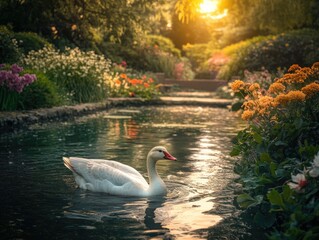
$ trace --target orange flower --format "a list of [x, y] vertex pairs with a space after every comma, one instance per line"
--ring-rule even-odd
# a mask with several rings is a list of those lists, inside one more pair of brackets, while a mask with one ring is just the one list
[[241, 116], [242, 119], [246, 121], [252, 119], [253, 115], [254, 117], [255, 111], [249, 110], [247, 110], [243, 112]]
[[144, 83], [144, 87], [147, 88], [151, 87], [150, 86], [150, 84], [148, 83]]
[[245, 110], [252, 109], [256, 106], [256, 105], [255, 101], [251, 100], [247, 100], [249, 101], [245, 101], [243, 104], [243, 106]]
[[268, 90], [269, 93], [276, 93], [283, 92], [285, 89], [285, 87], [282, 83], [276, 82], [272, 84], [271, 84]]
[[231, 84], [231, 88], [233, 92], [238, 92], [243, 89], [243, 88], [245, 85], [246, 84], [242, 81], [240, 80], [236, 80], [232, 83]]
[[115, 82], [116, 85], [121, 85], [121, 81], [118, 79], [116, 79]]
[[120, 73], [120, 78], [126, 79], [127, 77], [128, 76], [124, 73], [122, 73], [121, 75]]
[[130, 79], [129, 82], [133, 85], [141, 84], [142, 82], [142, 80], [134, 79]]
[[297, 64], [293, 64], [293, 66], [292, 64], [288, 70], [288, 72], [294, 72], [301, 69], [301, 67]]
[[284, 105], [285, 105], [290, 102], [295, 101], [304, 101], [306, 95], [301, 91], [291, 91], [286, 94], [279, 94], [275, 99], [275, 106], [279, 104]]
[[302, 88], [301, 91], [305, 94], [306, 94], [307, 97], [311, 97], [315, 94], [319, 92], [319, 84], [315, 82], [311, 83]]
[[153, 83], [155, 81], [151, 78], [150, 77], [148, 81], [150, 82], [148, 83]]
[[314, 72], [319, 71], [319, 62], [315, 62], [312, 66], [311, 68], [313, 71]]
[[254, 90], [259, 90], [260, 89], [260, 85], [258, 83], [254, 83], [250, 85], [248, 90], [251, 92], [256, 91]]

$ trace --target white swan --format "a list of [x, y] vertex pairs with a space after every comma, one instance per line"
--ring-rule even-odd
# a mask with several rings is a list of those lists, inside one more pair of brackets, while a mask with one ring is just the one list
[[73, 157], [67, 158], [63, 156], [64, 165], [73, 172], [76, 182], [80, 188], [96, 192], [104, 192], [112, 195], [133, 196], [146, 197], [156, 195], [165, 195], [167, 192], [165, 184], [156, 171], [156, 162], [161, 159], [176, 160], [176, 158], [169, 154], [165, 147], [157, 146], [150, 150], [147, 156], [147, 167], [149, 179], [149, 184], [139, 172], [133, 168], [129, 166], [115, 161], [95, 159], [89, 159]]

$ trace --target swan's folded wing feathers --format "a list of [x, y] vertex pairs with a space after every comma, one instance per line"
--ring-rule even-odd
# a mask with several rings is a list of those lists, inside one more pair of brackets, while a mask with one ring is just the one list
[[142, 176], [141, 174], [131, 167], [118, 162], [106, 160], [75, 158], [70, 158], [75, 173], [81, 175], [85, 180], [90, 182], [107, 180], [114, 185], [119, 186], [123, 185], [128, 182], [139, 182], [145, 184], [147, 184], [146, 180]]

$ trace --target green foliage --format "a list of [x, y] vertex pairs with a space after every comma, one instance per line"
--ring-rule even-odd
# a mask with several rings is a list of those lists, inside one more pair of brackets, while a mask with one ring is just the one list
[[179, 58], [181, 57], [181, 53], [180, 50], [175, 47], [172, 41], [168, 38], [158, 35], [147, 35], [145, 41], [146, 41], [145, 44], [147, 47], [157, 47], [162, 51], [173, 55]]
[[66, 39], [70, 43], [87, 50], [94, 50], [95, 45], [105, 41], [115, 43], [120, 43], [126, 46], [132, 46], [142, 33], [149, 31], [152, 27], [160, 29], [165, 21], [162, 13], [168, 11], [160, 6], [167, 1], [143, 0], [138, 0], [129, 2], [125, 1], [111, 0], [82, 1], [72, 0], [41, 0], [27, 1], [14, 0], [10, 1], [0, 1], [0, 24], [5, 24], [10, 23], [15, 30], [23, 32], [35, 32], [49, 39], [53, 42], [60, 44], [62, 39]]
[[14, 34], [15, 39], [18, 41], [19, 45], [19, 46], [23, 51], [24, 54], [26, 54], [32, 50], [34, 50], [36, 51], [41, 49], [46, 46], [50, 46], [51, 44], [45, 39], [39, 36], [38, 34], [30, 32], [20, 32]]
[[18, 43], [14, 36], [14, 35], [7, 27], [3, 26], [0, 25], [0, 57], [1, 61], [0, 63], [14, 63], [18, 61], [21, 56], [21, 52], [18, 46]]
[[[62, 104], [62, 99], [63, 97], [59, 95], [59, 90], [55, 83], [54, 83], [47, 78], [45, 74], [37, 72], [36, 74], [37, 78], [35, 82], [30, 85], [26, 87], [19, 97], [19, 109], [27, 109], [46, 108], [56, 106]], [[27, 70], [27, 72], [34, 73], [34, 71]]]
[[19, 97], [19, 93], [12, 91], [5, 87], [1, 86], [0, 87], [0, 111], [7, 111], [16, 110], [18, 105]]
[[254, 0], [256, 1], [243, 0], [239, 1], [235, 0], [221, 0], [220, 7], [228, 9], [227, 21], [233, 26], [241, 26], [245, 25], [248, 28], [275, 34], [286, 31], [301, 28], [307, 26], [311, 26], [312, 24], [318, 17], [312, 8], [318, 8], [318, 4], [317, 0], [311, 0], [307, 1], [301, 0], [280, 0], [282, 1], [275, 0]]
[[222, 50], [226, 55], [230, 56], [231, 60], [227, 64], [223, 66], [219, 73], [219, 77], [223, 79], [231, 79], [232, 76], [243, 76], [244, 70], [254, 71], [258, 71], [264, 68], [274, 73], [279, 68], [286, 69], [291, 65], [296, 63], [308, 66], [319, 58], [319, 54], [317, 50], [319, 47], [319, 32], [314, 30], [301, 30], [273, 36], [258, 37], [241, 42], [227, 47]]

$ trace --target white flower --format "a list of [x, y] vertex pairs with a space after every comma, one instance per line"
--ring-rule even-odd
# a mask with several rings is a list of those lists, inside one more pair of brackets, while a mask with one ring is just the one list
[[319, 151], [316, 156], [315, 154], [315, 156], [313, 162], [313, 167], [319, 168]]
[[289, 187], [297, 192], [301, 192], [302, 188], [306, 186], [307, 185], [307, 181], [305, 175], [301, 173], [296, 174], [298, 175], [291, 175], [292, 181], [293, 182], [289, 182], [288, 185]]
[[315, 156], [312, 164], [312, 168], [309, 171], [309, 175], [314, 178], [315, 178], [319, 176], [319, 151], [316, 156], [315, 154]]

